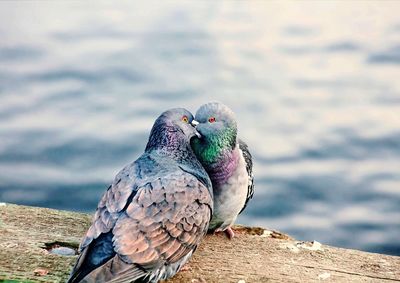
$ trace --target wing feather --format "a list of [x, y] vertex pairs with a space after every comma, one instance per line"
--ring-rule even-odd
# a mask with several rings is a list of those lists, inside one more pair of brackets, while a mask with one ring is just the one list
[[[159, 266], [175, 262], [189, 253], [197, 246], [207, 230], [211, 214], [212, 198], [206, 187], [193, 176], [186, 173], [180, 173], [152, 181], [150, 186], [147, 184], [139, 189], [138, 194], [133, 198], [124, 215], [119, 218], [113, 230], [115, 250], [131, 262], [138, 264], [144, 268], [148, 266]], [[164, 218], [150, 217], [143, 219], [140, 215], [157, 215], [162, 213]], [[139, 234], [144, 236], [137, 241]], [[153, 200], [149, 205], [149, 200]]]
[[[125, 282], [146, 276], [152, 271], [158, 269], [171, 274], [171, 270], [167, 271], [169, 264], [173, 264], [175, 270], [181, 267], [195, 249], [206, 232], [212, 213], [212, 196], [206, 186], [193, 175], [184, 171], [178, 171], [162, 177], [148, 179], [147, 183], [138, 183], [133, 176], [142, 174], [138, 168], [137, 164], [133, 163], [122, 170], [116, 177], [113, 183], [103, 195], [93, 218], [92, 224], [80, 245], [81, 255], [72, 273], [69, 282], [78, 282], [87, 275], [108, 280], [112, 278], [117, 282]], [[97, 247], [106, 248], [112, 250], [100, 251], [92, 250]], [[103, 256], [105, 257], [93, 259], [93, 254]], [[107, 235], [108, 243], [104, 242], [103, 235]], [[94, 260], [102, 264], [93, 264]]]
[[100, 235], [108, 235], [114, 226], [121, 212], [126, 205], [130, 196], [135, 193], [135, 187], [132, 185], [136, 182], [133, 179], [122, 181], [122, 178], [126, 177], [131, 171], [136, 172], [138, 169], [136, 163], [132, 163], [120, 171], [115, 178], [113, 183], [109, 186], [107, 190], [103, 195], [100, 201], [93, 217], [92, 224], [83, 238], [80, 244], [80, 255], [72, 271], [68, 282], [78, 282], [89, 273], [105, 262], [113, 257], [115, 253], [111, 244]]
[[253, 167], [252, 156], [250, 152], [246, 143], [239, 139], [239, 147], [243, 154], [244, 159], [246, 163], [246, 170], [249, 178], [247, 195], [245, 203], [239, 214], [245, 209], [249, 201], [253, 196], [254, 192], [254, 184]]

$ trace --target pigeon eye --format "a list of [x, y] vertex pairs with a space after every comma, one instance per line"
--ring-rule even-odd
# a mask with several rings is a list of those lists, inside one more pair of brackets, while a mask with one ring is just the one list
[[216, 121], [215, 117], [210, 117], [208, 120], [209, 123], [214, 123]]
[[180, 119], [184, 122], [186, 123], [190, 122], [189, 121], [188, 117], [185, 115]]

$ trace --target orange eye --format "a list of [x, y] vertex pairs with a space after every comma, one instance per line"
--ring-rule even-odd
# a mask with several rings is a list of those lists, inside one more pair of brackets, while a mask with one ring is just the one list
[[209, 123], [214, 123], [216, 121], [215, 117], [211, 117], [208, 119]]
[[186, 123], [190, 122], [189, 121], [188, 117], [186, 115], [182, 117], [181, 120]]

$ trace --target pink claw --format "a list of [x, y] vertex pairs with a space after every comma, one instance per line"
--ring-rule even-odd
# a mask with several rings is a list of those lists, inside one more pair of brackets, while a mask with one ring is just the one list
[[235, 234], [234, 233], [233, 229], [230, 227], [229, 227], [225, 230], [224, 231], [224, 232], [229, 239], [231, 240], [233, 239]]
[[187, 271], [191, 271], [192, 269], [187, 262], [183, 267], [181, 267], [180, 271], [183, 272]]

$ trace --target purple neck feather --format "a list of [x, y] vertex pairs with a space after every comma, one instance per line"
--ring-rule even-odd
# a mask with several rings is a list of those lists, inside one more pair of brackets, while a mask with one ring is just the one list
[[214, 189], [218, 188], [226, 182], [233, 174], [239, 162], [239, 151], [236, 147], [233, 151], [225, 152], [218, 161], [212, 164], [206, 168], [212, 182]]

